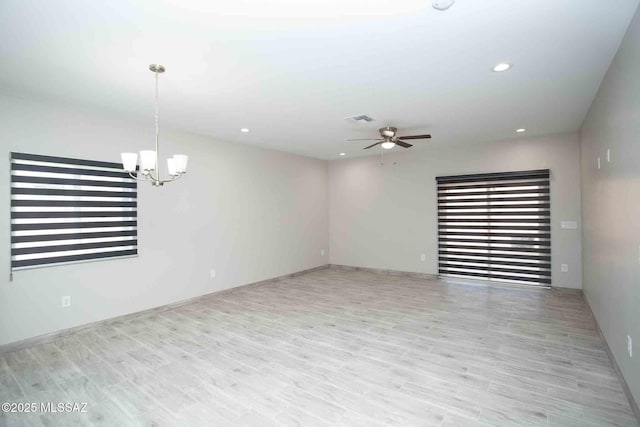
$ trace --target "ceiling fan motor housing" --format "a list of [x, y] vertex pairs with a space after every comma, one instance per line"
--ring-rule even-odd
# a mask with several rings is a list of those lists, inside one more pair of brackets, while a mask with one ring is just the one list
[[395, 136], [397, 132], [397, 128], [395, 127], [391, 127], [387, 126], [380, 129], [379, 130], [381, 136], [386, 139], [391, 138]]

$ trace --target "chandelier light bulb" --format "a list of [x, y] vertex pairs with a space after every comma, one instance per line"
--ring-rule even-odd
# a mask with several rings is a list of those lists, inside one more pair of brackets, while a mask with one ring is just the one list
[[138, 157], [137, 153], [121, 153], [123, 168], [126, 172], [134, 172], [136, 171], [137, 161], [137, 157]]
[[156, 151], [150, 150], [144, 150], [140, 152], [141, 169], [144, 171], [152, 171], [156, 169]]
[[167, 163], [168, 171], [169, 175], [173, 176], [177, 175], [176, 167], [174, 158], [169, 158], [168, 160], [167, 158]]
[[187, 169], [188, 157], [187, 155], [177, 154], [173, 156], [173, 158], [175, 163], [176, 169], [178, 173], [185, 173]]

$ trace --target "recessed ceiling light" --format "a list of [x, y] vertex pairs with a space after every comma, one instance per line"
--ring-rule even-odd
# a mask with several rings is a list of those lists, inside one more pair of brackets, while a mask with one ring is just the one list
[[247, 128], [243, 128], [239, 130], [244, 133], [248, 133], [250, 130]]
[[524, 128], [520, 128], [516, 130], [516, 132], [521, 133], [525, 132], [527, 130]]
[[511, 68], [511, 64], [507, 63], [500, 63], [493, 67], [493, 71], [496, 72], [501, 72], [509, 70]]
[[346, 156], [346, 153], [342, 152], [338, 154], [341, 156]]

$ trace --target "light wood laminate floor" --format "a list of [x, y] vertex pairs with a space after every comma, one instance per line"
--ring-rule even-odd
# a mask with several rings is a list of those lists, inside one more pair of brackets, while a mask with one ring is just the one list
[[236, 288], [167, 311], [141, 315], [84, 330], [47, 344], [0, 355], [0, 402], [87, 402], [86, 414], [0, 414], [0, 425], [219, 426], [326, 425], [367, 426], [638, 426], [580, 293], [560, 290], [547, 291], [466, 286], [359, 271], [326, 269], [282, 281]]

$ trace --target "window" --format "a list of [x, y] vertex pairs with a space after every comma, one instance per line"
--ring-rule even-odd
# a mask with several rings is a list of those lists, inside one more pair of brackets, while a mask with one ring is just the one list
[[439, 274], [443, 276], [471, 278], [547, 286], [551, 284], [551, 250], [549, 169], [528, 171], [437, 177], [438, 197]]
[[11, 153], [11, 270], [15, 270], [67, 263], [137, 255], [137, 183], [124, 172], [120, 164], [18, 153]]

